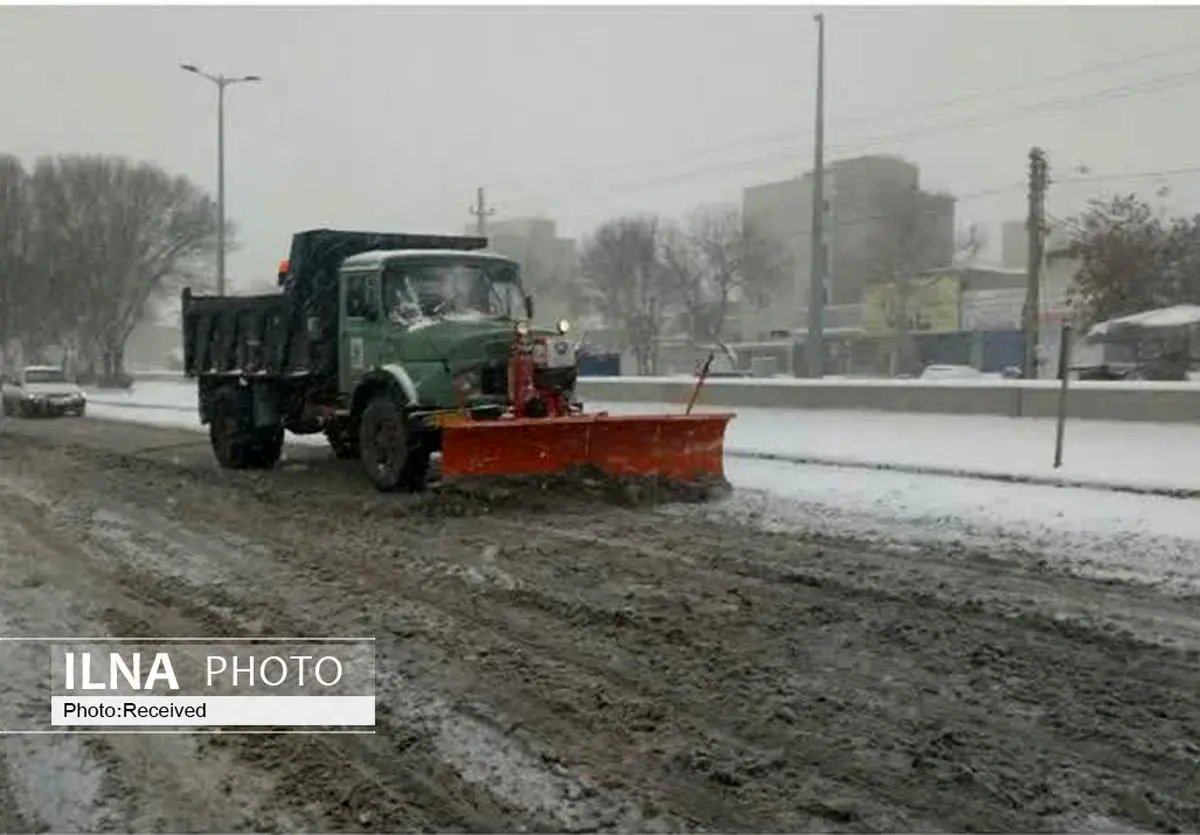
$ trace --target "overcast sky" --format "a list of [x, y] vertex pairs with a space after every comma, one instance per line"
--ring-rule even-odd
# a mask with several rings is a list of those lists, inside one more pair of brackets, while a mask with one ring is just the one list
[[[484, 185], [502, 217], [542, 213], [557, 220], [564, 234], [581, 235], [610, 215], [634, 211], [682, 213], [695, 204], [739, 200], [742, 186], [795, 175], [811, 167], [816, 8], [258, 8], [0, 7], [2, 149], [31, 161], [43, 153], [100, 152], [152, 160], [215, 191], [215, 89], [178, 69], [181, 60], [228, 74], [260, 74], [265, 82], [231, 89], [227, 109], [227, 214], [239, 224], [243, 246], [228, 262], [232, 282], [271, 277], [295, 230], [320, 226], [397, 231], [461, 232], [477, 185]], [[920, 163], [924, 183], [962, 195], [959, 224], [1021, 216], [1025, 156], [1034, 142], [1048, 149], [1053, 176], [1068, 177], [1082, 164], [1096, 176], [1200, 166], [1200, 8], [849, 8], [826, 8], [828, 46], [827, 157], [893, 152]], [[1200, 211], [1199, 173], [1137, 180], [1055, 185], [1049, 211], [1064, 216], [1099, 189], [1173, 190], [1167, 204], [1175, 211]], [[970, 99], [933, 110], [922, 106], [965, 97]], [[973, 194], [1006, 187], [1010, 190], [984, 198]]]

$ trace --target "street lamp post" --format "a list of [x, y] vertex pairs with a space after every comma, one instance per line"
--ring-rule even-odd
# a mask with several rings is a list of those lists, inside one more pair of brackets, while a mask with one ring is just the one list
[[225, 295], [225, 192], [224, 137], [224, 112], [225, 88], [237, 83], [262, 81], [261, 77], [254, 75], [235, 77], [229, 77], [220, 74], [214, 75], [203, 70], [196, 65], [184, 63], [180, 65], [183, 70], [201, 77], [211, 82], [217, 87], [218, 95], [217, 122], [218, 143], [217, 150], [217, 170], [218, 184], [217, 189], [218, 219], [217, 242], [217, 288], [220, 295]]

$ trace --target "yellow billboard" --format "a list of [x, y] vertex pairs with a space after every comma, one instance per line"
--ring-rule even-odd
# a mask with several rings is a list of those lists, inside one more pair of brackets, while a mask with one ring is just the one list
[[[912, 333], [930, 333], [953, 332], [959, 330], [960, 298], [960, 281], [956, 275], [937, 275], [910, 278], [905, 282], [890, 282], [871, 285], [865, 289], [863, 303], [863, 328], [866, 335], [884, 335], [903, 330]], [[907, 318], [907, 328], [902, 326]]]

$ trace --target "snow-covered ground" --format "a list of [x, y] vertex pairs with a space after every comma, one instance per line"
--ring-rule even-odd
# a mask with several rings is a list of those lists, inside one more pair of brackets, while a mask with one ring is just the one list
[[749, 520], [770, 529], [850, 537], [869, 543], [917, 547], [929, 543], [983, 553], [996, 558], [1055, 565], [1092, 576], [1136, 581], [1164, 586], [1186, 594], [1200, 594], [1200, 500], [1138, 495], [1086, 488], [1067, 488], [986, 480], [731, 458], [725, 466], [730, 480], [738, 489], [731, 498], [708, 512], [742, 522]]
[[[1022, 476], [1053, 477], [1054, 422], [1031, 419], [880, 413], [743, 409], [729, 426], [726, 471], [737, 493], [709, 511], [781, 530], [802, 530], [895, 545], [929, 543], [977, 549], [1008, 558], [1046, 560], [1100, 576], [1161, 583], [1192, 593], [1200, 592], [1200, 500], [1129, 494], [1105, 489], [1054, 486], [756, 459], [753, 455], [940, 468]], [[1076, 480], [1200, 490], [1200, 426], [1073, 421], [1067, 425], [1064, 476]], [[193, 385], [145, 381], [128, 393], [92, 392], [90, 410], [95, 417], [199, 429]], [[662, 411], [662, 404], [592, 404], [592, 408], [616, 413]], [[324, 444], [320, 435], [295, 440]]]

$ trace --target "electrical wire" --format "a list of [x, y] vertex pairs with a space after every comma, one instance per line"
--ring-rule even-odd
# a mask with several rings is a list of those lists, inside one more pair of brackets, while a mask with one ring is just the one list
[[[1157, 59], [1192, 54], [1200, 51], [1200, 45], [1190, 44], [1142, 53], [1122, 58], [1090, 63], [1066, 72], [1036, 77], [1012, 84], [973, 91], [959, 96], [868, 114], [848, 117], [837, 120], [839, 126], [878, 122], [946, 108], [1040, 87]], [[672, 155], [670, 163], [740, 149], [748, 146], [794, 142], [798, 137], [794, 130], [763, 135], [739, 142], [708, 146]], [[661, 164], [662, 160], [649, 160], [629, 165], [594, 167], [575, 172], [574, 176], [586, 176]]]
[[[960, 121], [929, 125], [903, 131], [877, 135], [856, 143], [830, 144], [825, 150], [844, 154], [866, 151], [878, 146], [904, 140], [993, 126], [1001, 121], [1008, 121], [1015, 117], [1069, 110], [1082, 106], [1090, 106], [1161, 90], [1200, 82], [1200, 69], [1140, 79], [1137, 83], [1090, 91], [1086, 93], [1052, 99], [976, 115]], [[765, 163], [778, 163], [801, 159], [801, 152], [765, 155], [735, 162], [701, 167], [658, 177], [635, 180], [596, 189], [573, 189], [572, 196], [580, 193], [606, 195], [687, 181], [711, 173], [739, 173], [751, 170]], [[561, 195], [535, 195], [531, 192], [517, 193], [517, 200], [524, 196], [548, 198]]]

